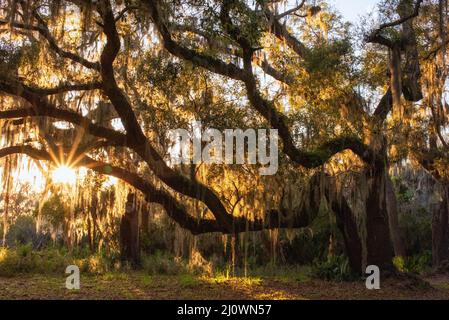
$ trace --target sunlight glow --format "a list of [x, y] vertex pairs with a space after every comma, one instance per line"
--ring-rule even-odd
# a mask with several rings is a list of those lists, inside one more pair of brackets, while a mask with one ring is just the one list
[[52, 175], [52, 179], [54, 183], [69, 184], [75, 184], [77, 179], [76, 172], [72, 169], [70, 167], [66, 166], [63, 165], [58, 167], [53, 171]]
[[[36, 162], [32, 161], [29, 158], [25, 157], [19, 162], [18, 166], [11, 171], [11, 175], [16, 183], [14, 183], [15, 192], [19, 192], [21, 186], [23, 186], [27, 184], [31, 187], [30, 191], [37, 192], [42, 192], [45, 188], [45, 179], [41, 170], [43, 165], [36, 165]], [[3, 175], [3, 167], [0, 171], [0, 184], [3, 183], [1, 179]]]
[[116, 177], [110, 176], [109, 176], [105, 182], [104, 180], [103, 187], [108, 188], [109, 188], [117, 184], [118, 183], [118, 179]]

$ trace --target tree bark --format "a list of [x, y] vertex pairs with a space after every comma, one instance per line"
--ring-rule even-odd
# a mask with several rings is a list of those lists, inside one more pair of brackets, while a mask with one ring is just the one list
[[344, 198], [337, 197], [332, 201], [331, 206], [337, 217], [337, 225], [342, 233], [349, 262], [352, 270], [360, 274], [364, 273], [364, 268], [368, 265], [375, 265], [379, 267], [382, 272], [389, 272], [393, 270], [391, 241], [389, 223], [389, 218], [387, 206], [387, 178], [385, 166], [374, 166], [366, 171], [368, 187], [368, 195], [365, 201], [365, 207], [366, 219], [365, 223], [366, 233], [366, 240], [361, 238], [359, 227], [352, 209]]
[[403, 240], [403, 236], [401, 230], [399, 226], [398, 215], [398, 206], [393, 184], [390, 177], [387, 175], [386, 186], [387, 206], [389, 222], [391, 240], [392, 240], [394, 251], [395, 256], [400, 257], [406, 257], [405, 246]]
[[[413, 28], [413, 19], [409, 19], [402, 24], [402, 42], [405, 58], [402, 82], [402, 90], [406, 100], [415, 102], [420, 100], [423, 98], [421, 85], [420, 82], [420, 78], [421, 74], [419, 60], [418, 48], [415, 29]], [[398, 12], [401, 18], [409, 17], [415, 9], [413, 6], [413, 1], [402, 0], [398, 7]]]
[[150, 214], [148, 206], [144, 205], [141, 213], [142, 214], [141, 221], [141, 234], [147, 236], [149, 233], [149, 214]]
[[375, 166], [370, 169], [367, 174], [368, 192], [368, 196], [366, 202], [366, 221], [367, 241], [366, 245], [367, 253], [367, 265], [376, 265], [383, 271], [390, 271], [394, 270], [392, 259], [393, 258], [391, 245], [389, 223], [386, 196], [386, 181], [388, 178], [385, 166]]
[[122, 260], [130, 262], [133, 266], [137, 266], [140, 262], [140, 253], [139, 234], [138, 213], [136, 209], [135, 200], [135, 195], [132, 193], [128, 193], [128, 199], [126, 205], [126, 211], [121, 221], [120, 228], [120, 244], [121, 256]]
[[345, 199], [341, 199], [340, 201], [337, 200], [332, 202], [331, 206], [337, 218], [337, 225], [343, 236], [345, 247], [346, 253], [352, 270], [358, 274], [362, 274], [363, 265], [362, 246], [362, 241], [359, 235], [357, 224], [355, 220], [355, 217], [351, 209]]
[[444, 186], [442, 194], [443, 199], [439, 206], [434, 210], [432, 222], [432, 260], [434, 267], [440, 266], [443, 262], [448, 260], [449, 256], [449, 186]]

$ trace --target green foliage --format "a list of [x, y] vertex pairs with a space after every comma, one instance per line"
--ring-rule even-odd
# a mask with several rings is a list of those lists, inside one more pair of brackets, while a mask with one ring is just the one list
[[292, 263], [308, 264], [312, 263], [316, 258], [321, 260], [325, 258], [327, 254], [327, 250], [329, 235], [328, 231], [322, 230], [324, 231], [318, 231], [315, 233], [311, 233], [314, 231], [306, 231], [301, 233], [292, 240], [287, 246], [285, 250], [287, 259], [287, 262]]
[[432, 254], [430, 250], [426, 250], [423, 252], [406, 258], [400, 257], [395, 257], [393, 262], [397, 269], [402, 272], [408, 272], [413, 273], [422, 274], [430, 270], [432, 265]]
[[33, 218], [29, 216], [19, 216], [14, 223], [9, 229], [6, 238], [8, 246], [19, 245], [23, 245], [30, 244], [34, 242], [37, 236], [36, 231], [36, 227], [35, 222]]
[[186, 272], [186, 266], [179, 260], [171, 255], [160, 251], [155, 251], [157, 252], [153, 255], [142, 256], [142, 267], [148, 274], [153, 275], [161, 274], [164, 275], [175, 275], [182, 274]]
[[350, 281], [355, 279], [356, 277], [351, 271], [347, 257], [342, 255], [338, 256], [333, 256], [329, 257], [326, 261], [322, 262], [317, 260], [312, 267], [312, 275], [317, 278], [332, 281]]
[[118, 262], [118, 258], [114, 255], [107, 255], [103, 252], [92, 254], [85, 250], [71, 253], [64, 248], [47, 248], [43, 250], [34, 250], [31, 244], [17, 246], [13, 248], [0, 248], [0, 276], [13, 276], [17, 274], [27, 273], [34, 274], [64, 274], [65, 268], [69, 265], [77, 265], [81, 272], [92, 274], [104, 274], [118, 269], [122, 266]]
[[180, 76], [184, 69], [183, 64], [169, 60], [168, 58], [162, 54], [157, 56], [149, 55], [145, 55], [144, 58], [138, 68], [138, 79], [141, 81], [148, 81], [157, 89], [162, 90], [166, 90], [169, 92], [168, 88], [174, 89], [179, 87]]
[[63, 204], [59, 196], [55, 194], [50, 197], [49, 200], [44, 203], [41, 210], [41, 215], [50, 222], [53, 227], [56, 228], [60, 226], [63, 223], [64, 219], [64, 212], [65, 212]]
[[337, 228], [334, 214], [329, 212], [326, 206], [322, 203], [318, 214], [308, 229], [304, 229], [295, 236], [288, 244], [284, 250], [287, 260], [286, 262], [290, 264], [295, 264], [310, 265], [317, 261], [323, 261], [327, 259], [329, 248], [329, 240], [332, 233], [333, 237], [333, 252], [338, 255], [344, 253], [344, 247], [342, 238]]
[[80, 267], [80, 271], [85, 272], [92, 274], [104, 274], [111, 271], [115, 268], [117, 268], [121, 265], [113, 263], [118, 260], [111, 257], [109, 257], [101, 253], [96, 253], [82, 259], [75, 260], [77, 265]]
[[196, 277], [190, 274], [182, 274], [178, 276], [179, 281], [182, 287], [187, 288], [191, 288], [199, 285], [200, 283], [199, 279]]
[[329, 43], [324, 43], [319, 45], [312, 48], [305, 61], [305, 69], [310, 73], [314, 73], [325, 74], [333, 72], [337, 70], [342, 67], [343, 57], [349, 53], [350, 53], [351, 47], [350, 42], [345, 39], [344, 40], [340, 40]]
[[33, 251], [31, 243], [24, 245], [20, 245], [13, 249], [8, 249], [4, 248], [0, 249], [0, 276], [12, 276], [23, 273], [28, 273], [49, 274], [58, 273], [63, 274], [67, 266], [73, 263], [64, 255], [57, 250], [51, 249], [40, 251]]
[[[174, 241], [173, 237], [171, 236], [174, 232], [172, 224], [170, 222], [162, 226], [152, 224], [148, 233], [142, 233], [140, 236], [140, 244], [142, 252], [149, 254], [155, 253], [159, 251], [170, 251], [169, 244], [172, 241]], [[167, 235], [170, 235], [169, 240], [166, 239]]]
[[406, 271], [405, 266], [405, 261], [403, 257], [397, 256], [393, 258], [393, 264], [396, 268], [398, 270], [401, 272], [405, 272]]
[[402, 203], [406, 203], [412, 200], [413, 196], [413, 191], [408, 188], [404, 183], [401, 177], [392, 177], [392, 180], [395, 186], [396, 190], [397, 190], [396, 195], [398, 202]]
[[432, 219], [431, 215], [426, 210], [422, 209], [417, 211], [416, 213], [405, 214], [401, 215], [399, 221], [400, 227], [403, 231], [404, 238], [404, 242], [406, 246], [406, 252], [409, 256], [420, 254], [427, 250], [431, 250], [432, 246], [432, 227], [431, 229]]
[[366, 50], [361, 58], [361, 62], [363, 66], [363, 70], [360, 75], [360, 80], [370, 88], [370, 89], [375, 90], [379, 87], [384, 86], [386, 81], [385, 76], [388, 71], [388, 66], [385, 60], [384, 53], [376, 50]]
[[[237, 2], [230, 14], [232, 20], [234, 25], [239, 31], [244, 38], [248, 39], [250, 43], [253, 48], [260, 46], [260, 40], [262, 36], [265, 25], [264, 21], [260, 17], [259, 15], [252, 10], [243, 2]], [[236, 19], [238, 23], [234, 22]]]
[[0, 71], [2, 71], [3, 75], [11, 73], [12, 74], [16, 72], [20, 61], [20, 51], [15, 48], [12, 46], [3, 42], [4, 41], [0, 41]]

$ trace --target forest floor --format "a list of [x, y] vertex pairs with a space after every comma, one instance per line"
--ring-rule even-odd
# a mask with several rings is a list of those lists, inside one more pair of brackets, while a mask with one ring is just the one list
[[272, 278], [234, 278], [193, 276], [189, 274], [173, 276], [150, 276], [140, 272], [130, 273], [109, 273], [97, 276], [89, 275], [81, 276], [81, 290], [69, 290], [65, 288], [65, 276], [28, 275], [9, 277], [0, 277], [0, 299], [174, 299], [191, 299], [195, 300], [212, 299], [250, 300], [255, 299], [270, 300], [295, 299], [327, 299], [428, 299], [449, 299], [449, 276], [434, 276], [425, 279], [431, 284], [431, 288], [420, 288], [401, 281], [386, 280], [382, 283], [380, 290], [366, 290], [364, 281], [350, 282], [332, 282], [310, 279], [303, 279], [299, 280]]

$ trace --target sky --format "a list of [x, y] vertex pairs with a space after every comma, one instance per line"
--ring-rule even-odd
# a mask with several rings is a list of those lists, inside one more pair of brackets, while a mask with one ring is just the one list
[[359, 16], [367, 13], [372, 12], [379, 0], [330, 0], [330, 3], [336, 7], [342, 14], [345, 19], [351, 22], [357, 22]]

